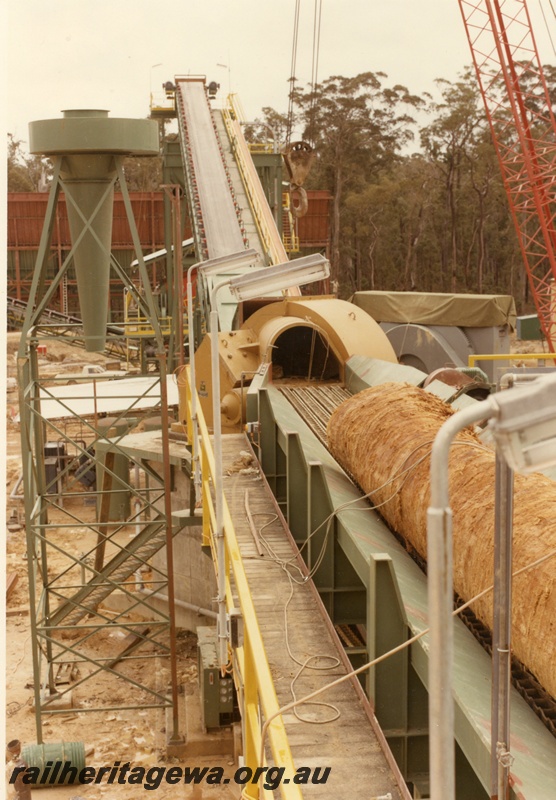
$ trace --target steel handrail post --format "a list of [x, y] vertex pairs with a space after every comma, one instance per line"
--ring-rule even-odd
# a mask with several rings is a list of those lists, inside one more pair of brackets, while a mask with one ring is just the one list
[[214, 481], [216, 520], [214, 536], [216, 542], [218, 581], [218, 648], [220, 669], [224, 670], [228, 662], [228, 639], [226, 606], [224, 523], [224, 495], [222, 465], [222, 432], [220, 402], [220, 372], [218, 338], [218, 312], [216, 304], [216, 297], [219, 290], [230, 283], [229, 279], [215, 285], [211, 292], [210, 332], [211, 348], [211, 364], [213, 424], [214, 462]]
[[196, 502], [200, 499], [201, 479], [201, 473], [199, 461], [199, 434], [197, 414], [196, 372], [195, 365], [195, 345], [194, 322], [192, 287], [192, 272], [202, 266], [202, 262], [199, 262], [189, 267], [187, 273], [187, 293], [188, 339], [189, 363], [190, 370], [191, 396], [191, 416], [193, 432], [192, 444], [193, 450], [193, 476]]
[[467, 426], [493, 416], [497, 411], [489, 399], [457, 412], [444, 423], [436, 435], [431, 454], [430, 477], [430, 505], [427, 512], [428, 599], [430, 636], [429, 681], [430, 793], [431, 800], [455, 800], [454, 708], [452, 694], [453, 646], [452, 512], [449, 506], [449, 450], [455, 436]]

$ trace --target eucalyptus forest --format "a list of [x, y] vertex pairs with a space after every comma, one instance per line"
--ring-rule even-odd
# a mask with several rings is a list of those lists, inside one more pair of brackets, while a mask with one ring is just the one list
[[[328, 190], [332, 196], [330, 226], [330, 256], [334, 286], [342, 298], [365, 289], [513, 294], [520, 312], [532, 311], [526, 278], [494, 148], [474, 74], [468, 68], [454, 82], [438, 79], [434, 94], [414, 95], [403, 85], [390, 86], [384, 72], [366, 72], [353, 77], [331, 76], [313, 88], [292, 88], [294, 114], [284, 114], [266, 106], [256, 123], [246, 128], [246, 136], [254, 142], [268, 137], [269, 127], [281, 146], [297, 136], [311, 143], [317, 156], [304, 188]], [[8, 136], [8, 191], [36, 191], [49, 168], [36, 157], [26, 157], [19, 142]], [[150, 159], [132, 159], [125, 170], [133, 190], [155, 190], [160, 184], [161, 168]], [[556, 66], [544, 66], [551, 97], [556, 108]]]
[[[416, 96], [403, 86], [388, 87], [385, 73], [364, 73], [352, 78], [333, 76], [319, 84], [316, 91], [296, 89], [296, 129], [315, 147], [317, 158], [307, 182], [309, 188], [328, 189], [332, 195], [330, 256], [333, 276], [343, 297], [357, 290], [404, 290], [430, 292], [496, 293], [514, 294], [520, 312], [533, 308], [497, 159], [475, 76], [469, 68], [454, 82], [438, 79], [434, 98], [429, 94]], [[292, 120], [267, 107], [263, 111], [263, 120], [286, 138]], [[551, 98], [556, 107], [556, 67], [544, 66]]]

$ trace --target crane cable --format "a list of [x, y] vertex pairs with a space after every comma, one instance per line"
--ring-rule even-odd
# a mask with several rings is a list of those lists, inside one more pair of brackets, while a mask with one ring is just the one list
[[[316, 106], [316, 92], [318, 85], [318, 76], [322, 11], [322, 0], [314, 0], [313, 31], [311, 74], [311, 97], [309, 109], [309, 122], [313, 121], [314, 110]], [[297, 52], [299, 37], [299, 27], [301, 0], [296, 0], [295, 6], [290, 79], [289, 77], [290, 86], [288, 108], [287, 123], [286, 146], [290, 142], [294, 119], [294, 101], [295, 95]]]
[[[556, 55], [556, 49], [554, 41], [549, 27], [547, 18], [542, 1], [543, 0], [539, 0], [539, 4], [547, 32], [554, 54]], [[552, 0], [549, 0], [549, 4], [553, 14], [556, 19], [556, 11], [553, 4]]]
[[294, 18], [294, 27], [292, 49], [290, 77], [289, 79], [290, 85], [288, 109], [288, 117], [286, 139], [286, 146], [290, 141], [293, 124], [293, 117], [294, 97], [296, 77], [295, 77], [297, 54], [297, 50], [299, 34], [299, 23], [301, 0], [296, 0]]
[[322, 0], [315, 0], [314, 7], [313, 40], [312, 66], [311, 79], [311, 99], [309, 111], [310, 138], [314, 141], [314, 134], [313, 130], [314, 124], [314, 112], [316, 108], [316, 96], [318, 85], [318, 74], [320, 47], [320, 40], [322, 13]]

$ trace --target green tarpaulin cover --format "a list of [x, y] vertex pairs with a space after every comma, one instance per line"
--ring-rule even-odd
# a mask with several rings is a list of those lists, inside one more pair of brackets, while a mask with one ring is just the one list
[[513, 297], [506, 295], [488, 295], [408, 292], [364, 291], [354, 293], [350, 301], [364, 310], [378, 322], [405, 323], [414, 323], [430, 325], [466, 327], [487, 327], [508, 325], [514, 331], [516, 323], [516, 309]]

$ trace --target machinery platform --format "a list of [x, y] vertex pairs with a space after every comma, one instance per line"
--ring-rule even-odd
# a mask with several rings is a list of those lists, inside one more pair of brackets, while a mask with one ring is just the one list
[[[293, 702], [292, 682], [306, 660], [315, 655], [294, 683], [295, 696], [299, 698], [347, 673], [347, 658], [327, 617], [312, 581], [293, 583], [278, 562], [288, 562], [291, 575], [297, 580], [303, 580], [295, 565], [301, 568], [302, 562], [274, 498], [254, 460], [248, 458], [249, 445], [243, 434], [231, 434], [223, 437], [223, 464], [225, 497], [230, 510], [277, 695], [281, 707]], [[304, 797], [332, 798], [345, 797], [390, 797], [394, 800], [409, 797], [391, 754], [356, 678], [336, 687], [315, 699], [334, 707], [314, 705], [302, 705], [297, 708], [300, 717], [314, 722], [301, 721], [292, 710], [284, 714], [284, 721], [296, 769], [319, 767], [321, 777], [328, 766], [331, 772], [325, 784], [301, 786]], [[267, 546], [272, 550], [274, 557], [268, 553]]]

